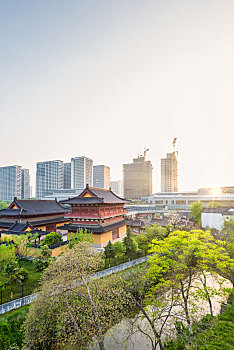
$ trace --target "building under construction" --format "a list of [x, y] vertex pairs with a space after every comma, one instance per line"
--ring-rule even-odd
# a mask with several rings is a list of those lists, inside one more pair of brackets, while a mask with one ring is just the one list
[[123, 166], [123, 178], [124, 198], [129, 199], [138, 199], [148, 196], [152, 194], [152, 165], [150, 161], [146, 161], [146, 152], [149, 150], [145, 150], [143, 156], [139, 155], [137, 158], [133, 159], [133, 163], [125, 164]]
[[173, 145], [173, 152], [171, 153], [167, 153], [167, 157], [162, 159], [161, 160], [161, 192], [178, 192], [178, 185], [177, 164], [177, 153], [179, 153], [175, 151], [176, 138], [174, 138]]

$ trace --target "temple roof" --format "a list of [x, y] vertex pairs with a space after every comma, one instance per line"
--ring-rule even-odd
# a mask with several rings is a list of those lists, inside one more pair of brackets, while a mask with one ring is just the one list
[[16, 221], [10, 228], [9, 230], [15, 231], [17, 232], [21, 232], [27, 230], [25, 229], [29, 229], [31, 230], [35, 228], [28, 222], [21, 223]]
[[25, 234], [29, 233], [33, 235], [37, 234], [39, 236], [45, 235], [50, 232], [48, 231], [44, 231], [36, 229], [28, 222], [21, 223], [17, 221], [7, 230], [2, 230], [1, 233], [14, 235], [18, 235]]
[[18, 199], [15, 197], [13, 202], [11, 204], [7, 209], [0, 210], [0, 217], [7, 216], [27, 216], [36, 215], [57, 214], [62, 214], [66, 212], [66, 209], [55, 200], [24, 200]]
[[61, 202], [63, 204], [71, 204], [69, 205], [76, 204], [99, 204], [103, 203], [116, 204], [120, 203], [123, 204], [129, 202], [124, 199], [120, 197], [115, 194], [110, 190], [91, 188], [87, 185], [83, 192], [80, 195]]

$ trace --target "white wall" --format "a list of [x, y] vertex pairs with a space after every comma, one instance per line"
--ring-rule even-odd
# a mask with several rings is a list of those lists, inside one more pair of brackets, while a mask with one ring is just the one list
[[206, 228], [206, 226], [210, 226], [208, 227], [213, 228], [220, 230], [222, 229], [222, 226], [224, 218], [221, 213], [202, 213], [201, 217], [202, 223], [202, 228]]

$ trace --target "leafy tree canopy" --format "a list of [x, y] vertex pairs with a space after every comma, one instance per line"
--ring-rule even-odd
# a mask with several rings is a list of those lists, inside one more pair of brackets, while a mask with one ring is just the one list
[[10, 204], [10, 202], [2, 201], [0, 201], [0, 210], [8, 208]]
[[111, 241], [109, 240], [108, 244], [104, 247], [104, 252], [106, 259], [114, 258], [115, 256], [115, 250], [113, 245]]
[[113, 244], [113, 246], [115, 254], [115, 256], [122, 256], [124, 253], [125, 255], [126, 249], [124, 245], [123, 242], [117, 241]]
[[132, 258], [133, 258], [134, 253], [138, 251], [138, 245], [136, 241], [133, 237], [131, 233], [131, 230], [128, 226], [126, 235], [123, 240], [123, 244], [125, 245], [126, 250], [126, 254], [129, 259]]
[[55, 232], [49, 232], [51, 233], [47, 234], [43, 242], [43, 245], [51, 245], [62, 242], [63, 241], [61, 235], [59, 233]]
[[192, 214], [192, 216], [194, 220], [194, 221], [197, 225], [201, 225], [201, 214], [203, 207], [203, 203], [199, 201], [195, 201], [197, 202], [193, 202], [190, 206], [190, 210]]

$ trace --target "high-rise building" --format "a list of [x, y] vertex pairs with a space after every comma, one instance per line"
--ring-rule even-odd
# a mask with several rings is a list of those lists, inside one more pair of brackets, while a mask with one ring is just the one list
[[63, 188], [66, 189], [71, 189], [71, 162], [67, 162], [69, 163], [64, 163], [64, 183]]
[[161, 159], [161, 192], [178, 192], [177, 171], [177, 155], [176, 151], [171, 152], [173, 153], [168, 153], [166, 158]]
[[95, 165], [97, 166], [93, 166], [93, 187], [96, 188], [105, 189], [109, 189], [110, 185], [110, 168], [104, 165]]
[[129, 199], [139, 199], [143, 197], [149, 196], [152, 192], [152, 165], [150, 161], [145, 161], [145, 151], [143, 156], [138, 156], [138, 158], [133, 159], [133, 163], [123, 165], [123, 180], [124, 194], [124, 198]]
[[22, 167], [17, 165], [13, 165], [15, 166], [10, 166], [0, 167], [0, 200], [7, 201], [11, 201], [15, 198], [13, 197], [17, 197], [21, 198], [22, 178]]
[[82, 156], [83, 157], [75, 157], [71, 159], [71, 188], [76, 189], [85, 188], [87, 184], [91, 187], [93, 183], [93, 160], [90, 159], [86, 157]]
[[122, 180], [117, 180], [115, 181], [110, 181], [110, 185], [112, 192], [113, 192], [120, 197], [123, 197], [123, 193]]
[[53, 161], [38, 162], [37, 164], [36, 175], [36, 198], [40, 198], [44, 197], [47, 193], [47, 191], [59, 189], [63, 189], [64, 177], [64, 169], [63, 162], [60, 160], [55, 160]]
[[29, 169], [22, 169], [22, 177], [21, 194], [21, 199], [27, 199], [31, 197], [30, 188], [30, 178]]

